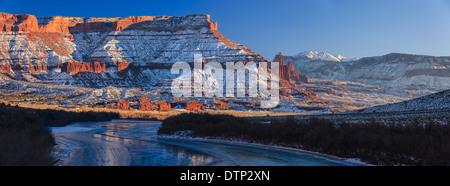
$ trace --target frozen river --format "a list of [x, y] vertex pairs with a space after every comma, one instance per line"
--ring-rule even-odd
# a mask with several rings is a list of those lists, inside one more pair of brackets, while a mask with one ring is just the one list
[[92, 122], [76, 123], [63, 127], [55, 127], [51, 128], [57, 142], [54, 153], [60, 160], [58, 165], [69, 166], [182, 166], [345, 166], [358, 165], [335, 158], [323, 155], [289, 149], [258, 145], [251, 145], [242, 143], [222, 142], [218, 141], [171, 138], [159, 137], [156, 132], [161, 125], [160, 121], [115, 120], [106, 122]]

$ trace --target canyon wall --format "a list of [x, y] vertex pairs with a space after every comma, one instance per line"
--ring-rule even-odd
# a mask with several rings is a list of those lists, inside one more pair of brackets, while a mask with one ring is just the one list
[[205, 61], [227, 62], [248, 61], [266, 61], [263, 57], [247, 48], [227, 38], [219, 32], [217, 22], [210, 22], [210, 15], [202, 14], [175, 17], [171, 16], [139, 16], [103, 18], [54, 16], [37, 18], [32, 15], [24, 15], [0, 13], [0, 73], [12, 79], [57, 84], [64, 84], [97, 88], [105, 86], [134, 87], [149, 87], [163, 79], [170, 79], [176, 77], [170, 74], [169, 69], [173, 63], [182, 61], [187, 62], [194, 62], [194, 53], [201, 53]]

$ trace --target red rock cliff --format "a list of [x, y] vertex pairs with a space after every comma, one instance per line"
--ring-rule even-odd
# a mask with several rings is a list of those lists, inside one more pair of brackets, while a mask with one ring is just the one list
[[66, 68], [63, 68], [63, 71], [66, 72], [71, 73], [69, 74], [74, 75], [80, 72], [86, 72], [99, 73], [106, 72], [106, 64], [102, 64], [99, 62], [83, 62], [73, 61], [68, 63], [67, 62]]
[[279, 62], [280, 73], [279, 75], [280, 79], [285, 80], [289, 82], [291, 81], [295, 81], [297, 83], [301, 82], [303, 83], [307, 83], [308, 81], [308, 79], [304, 75], [299, 72], [301, 71], [295, 70], [292, 60], [291, 62], [290, 60], [286, 66], [284, 57], [281, 52], [280, 53], [276, 55], [273, 61], [274, 62]]
[[[219, 32], [217, 22], [211, 22], [209, 15], [200, 14], [175, 17], [167, 16], [132, 16], [124, 18], [116, 17], [109, 18], [73, 17], [54, 16], [37, 18], [32, 15], [24, 15], [0, 13], [0, 35], [2, 39], [0, 43], [1, 55], [0, 67], [1, 73], [15, 79], [23, 78], [21, 76], [31, 77], [38, 81], [50, 79], [52, 83], [73, 84], [85, 86], [94, 86], [99, 83], [83, 83], [87, 82], [106, 82], [101, 78], [110, 78], [106, 76], [94, 76], [98, 79], [73, 81], [69, 76], [56, 80], [49, 76], [33, 76], [53, 69], [57, 72], [66, 72], [74, 75], [82, 72], [99, 73], [114, 71], [122, 71], [130, 68], [131, 62], [139, 62], [136, 69], [147, 67], [166, 69], [172, 63], [177, 62], [173, 56], [181, 56], [184, 60], [187, 53], [192, 53], [196, 51], [205, 52], [205, 60], [218, 60], [218, 62], [241, 61], [251, 61], [258, 62], [266, 60], [246, 47], [227, 38]], [[140, 77], [140, 73], [120, 73], [121, 78], [111, 82], [120, 85], [126, 84], [135, 87], [134, 83], [126, 79]], [[211, 50], [208, 43], [224, 46]], [[205, 40], [205, 45], [198, 45], [198, 40]], [[147, 84], [140, 84], [137, 86], [147, 86]], [[168, 44], [160, 45], [161, 41]], [[144, 38], [146, 42], [139, 42]], [[192, 59], [186, 57], [187, 61]], [[80, 76], [76, 78], [85, 78]]]
[[72, 33], [81, 32], [101, 32], [118, 31], [122, 31], [129, 27], [131, 25], [142, 22], [146, 21], [150, 21], [154, 19], [156, 16], [129, 16], [131, 17], [121, 18], [90, 18], [88, 21], [84, 22], [78, 22], [75, 24], [70, 25], [68, 28]]
[[4, 32], [18, 31], [31, 32], [35, 32], [39, 31], [39, 29], [38, 22], [36, 17], [32, 15], [16, 15], [4, 13], [0, 13], [0, 30]]

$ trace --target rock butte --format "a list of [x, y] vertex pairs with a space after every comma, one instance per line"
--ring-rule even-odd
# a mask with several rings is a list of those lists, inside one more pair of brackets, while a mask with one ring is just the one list
[[169, 68], [172, 64], [179, 61], [193, 62], [193, 53], [201, 53], [205, 61], [227, 62], [250, 61], [266, 61], [263, 57], [249, 49], [229, 39], [219, 32], [217, 22], [210, 22], [210, 15], [201, 14], [182, 16], [132, 16], [123, 18], [119, 17], [104, 18], [100, 17], [64, 17], [60, 16], [42, 17], [37, 18], [32, 15], [25, 15], [0, 13], [0, 69], [2, 74], [11, 79], [57, 84], [62, 84], [98, 88], [106, 86], [135, 87], [150, 87], [162, 79], [171, 79]]
[[[0, 13], [0, 68], [3, 78], [55, 84], [71, 85], [94, 88], [99, 88], [111, 86], [129, 88], [151, 88], [163, 80], [176, 78], [170, 72], [171, 66], [176, 62], [182, 61], [194, 63], [194, 53], [201, 53], [205, 62], [257, 62], [268, 61], [244, 46], [229, 39], [219, 32], [217, 22], [211, 22], [209, 15], [200, 14], [176, 17], [172, 16], [132, 16], [124, 18], [116, 17], [109, 18], [71, 17], [54, 16], [37, 18], [32, 15], [21, 15]], [[296, 70], [292, 61], [285, 63], [283, 54], [279, 53], [273, 60], [280, 63], [281, 86], [280, 87], [282, 96], [301, 96], [309, 100], [321, 102], [312, 90], [296, 88], [295, 84], [308, 82], [308, 78]], [[150, 100], [140, 100], [139, 110], [156, 110], [163, 111], [170, 110], [172, 106], [168, 103], [157, 103]], [[108, 107], [126, 110], [131, 108], [127, 100], [109, 103]], [[203, 104], [197, 101], [191, 101], [186, 104], [186, 110], [203, 110]], [[218, 101], [214, 104], [221, 109], [230, 109], [231, 105], [225, 102]]]

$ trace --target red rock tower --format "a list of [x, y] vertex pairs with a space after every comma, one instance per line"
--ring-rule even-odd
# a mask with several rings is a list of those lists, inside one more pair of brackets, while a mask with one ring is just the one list
[[279, 62], [280, 68], [280, 79], [285, 80], [290, 82], [291, 80], [296, 82], [300, 82], [307, 83], [308, 81], [307, 77], [300, 73], [300, 71], [296, 70], [292, 61], [289, 61], [286, 66], [284, 55], [283, 57], [281, 51], [280, 53], [276, 55], [273, 61], [274, 62]]

